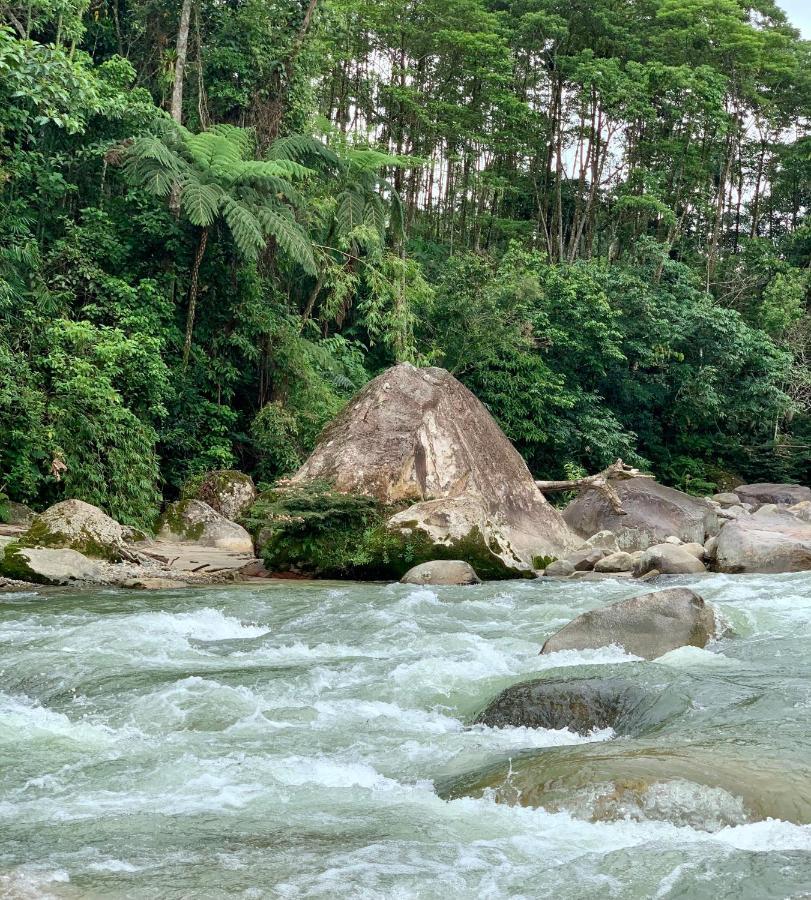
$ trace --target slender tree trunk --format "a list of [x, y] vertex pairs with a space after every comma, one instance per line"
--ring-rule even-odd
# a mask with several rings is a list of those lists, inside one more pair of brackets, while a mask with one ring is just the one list
[[183, 367], [187, 366], [190, 353], [195, 316], [200, 266], [205, 253], [209, 231], [208, 227], [204, 228], [201, 232], [197, 250], [192, 268], [187, 315], [183, 353]]
[[182, 110], [184, 75], [187, 56], [191, 9], [191, 0], [183, 0], [176, 46], [176, 55], [173, 90], [171, 104], [171, 116], [178, 124], [182, 124]]

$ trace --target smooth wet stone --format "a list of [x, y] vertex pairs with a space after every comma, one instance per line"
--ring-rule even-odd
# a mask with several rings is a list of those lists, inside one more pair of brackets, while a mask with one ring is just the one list
[[718, 531], [717, 511], [705, 500], [660, 484], [649, 478], [634, 478], [611, 483], [619, 496], [625, 515], [619, 515], [599, 491], [584, 491], [567, 506], [562, 517], [576, 533], [589, 537], [600, 531], [609, 530], [615, 534], [619, 549], [629, 551], [640, 550], [661, 542], [672, 535], [683, 541], [704, 541], [707, 536]]
[[241, 526], [223, 516], [203, 501], [195, 500], [181, 500], [169, 505], [158, 523], [158, 539], [164, 541], [193, 544], [239, 553], [253, 554], [253, 542], [248, 532]]
[[763, 507], [754, 514], [725, 525], [718, 537], [715, 555], [717, 570], [728, 573], [779, 573], [811, 570], [811, 524], [795, 516], [788, 509]]
[[620, 601], [582, 614], [548, 639], [540, 652], [545, 654], [566, 650], [578, 650], [604, 647], [615, 644], [623, 647], [628, 653], [648, 659], [653, 659], [681, 646], [704, 647], [715, 634], [715, 617], [713, 608], [692, 590], [685, 588], [672, 588]]
[[639, 820], [660, 820], [710, 831], [749, 821], [776, 819], [802, 824], [811, 823], [811, 767], [807, 761], [749, 758], [734, 748], [691, 744], [676, 746], [649, 745], [640, 740], [629, 739], [557, 749], [516, 759], [461, 778], [442, 794], [449, 798], [490, 794], [499, 803], [563, 811], [590, 821]]
[[420, 564], [409, 569], [401, 579], [401, 583], [413, 585], [468, 585], [477, 584], [481, 581], [472, 566], [467, 562], [460, 560], [437, 560]]
[[635, 555], [622, 551], [620, 551], [604, 557], [595, 564], [594, 571], [601, 573], [617, 573], [632, 572], [635, 562]]
[[74, 550], [66, 548], [51, 549], [43, 548], [24, 548], [17, 545], [10, 545], [5, 548], [4, 555], [0, 569], [8, 576], [21, 580], [49, 585], [65, 585], [74, 582], [94, 582], [103, 581], [102, 570], [98, 562]]
[[570, 576], [575, 572], [575, 566], [569, 559], [560, 559], [555, 561], [545, 568], [544, 573], [545, 576], [565, 577]]
[[619, 734], [638, 733], [638, 724], [633, 721], [633, 714], [652, 699], [649, 693], [631, 682], [621, 678], [603, 678], [539, 679], [511, 686], [498, 695], [476, 718], [475, 722], [494, 727], [525, 727], [555, 729], [568, 728], [580, 734], [588, 734], [596, 729], [612, 728]]

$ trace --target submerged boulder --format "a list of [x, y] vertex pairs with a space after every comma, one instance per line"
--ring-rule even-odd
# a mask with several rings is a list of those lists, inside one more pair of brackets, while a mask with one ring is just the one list
[[475, 722], [492, 727], [524, 727], [554, 729], [568, 728], [584, 736], [596, 729], [612, 728], [618, 735], [637, 734], [642, 724], [651, 725], [646, 717], [638, 715], [640, 708], [651, 700], [646, 691], [623, 678], [603, 678], [537, 679], [508, 687], [500, 694], [476, 717]]
[[755, 505], [774, 504], [785, 506], [790, 506], [805, 501], [811, 500], [811, 488], [797, 484], [761, 483], [739, 485], [735, 490], [741, 501], [751, 503]]
[[703, 544], [707, 536], [717, 533], [718, 523], [716, 511], [707, 501], [660, 484], [649, 478], [632, 478], [628, 480], [611, 482], [618, 495], [625, 514], [618, 514], [603, 493], [595, 490], [584, 491], [567, 506], [563, 513], [564, 521], [579, 535], [586, 538], [607, 529], [615, 534], [619, 548], [626, 551], [643, 550], [654, 544], [662, 543], [671, 535], [685, 542], [698, 542]]
[[239, 553], [253, 553], [253, 542], [249, 533], [241, 526], [231, 521], [200, 500], [181, 500], [169, 505], [158, 523], [158, 539], [165, 541], [172, 541], [180, 543], [192, 543]]
[[479, 400], [446, 370], [399, 364], [371, 381], [347, 406], [323, 434], [314, 452], [292, 479], [292, 483], [327, 482], [340, 492], [374, 497], [382, 506], [405, 507], [389, 519], [389, 531], [412, 540], [416, 533], [442, 551], [440, 556], [468, 560], [484, 578], [488, 567], [505, 575], [527, 573], [573, 549], [580, 543], [537, 488], [526, 464]]
[[250, 476], [235, 470], [215, 470], [191, 479], [185, 487], [183, 493], [184, 499], [193, 499], [205, 502], [213, 509], [229, 520], [236, 521], [244, 516], [256, 500], [257, 494], [256, 488]]
[[18, 540], [19, 546], [34, 548], [57, 548], [72, 549], [85, 556], [116, 561], [129, 554], [125, 546], [132, 536], [132, 530], [122, 525], [95, 506], [76, 499], [72, 499], [57, 503], [35, 517], [28, 529]]
[[402, 583], [412, 585], [467, 585], [480, 583], [480, 579], [473, 568], [466, 561], [456, 560], [437, 560], [420, 564], [409, 569], [401, 579]]
[[540, 652], [546, 654], [563, 650], [579, 650], [604, 647], [614, 644], [622, 646], [628, 653], [648, 659], [653, 659], [681, 646], [705, 647], [715, 632], [715, 618], [713, 608], [705, 603], [702, 597], [688, 588], [672, 588], [635, 597], [583, 613], [549, 638]]
[[811, 524], [799, 518], [786, 509], [775, 508], [769, 509], [761, 508], [754, 514], [739, 518], [726, 524], [719, 534], [714, 550], [715, 566], [719, 571], [727, 573], [762, 573], [771, 574], [811, 570]]
[[562, 811], [590, 821], [637, 820], [658, 820], [709, 831], [769, 818], [804, 824], [811, 822], [811, 769], [805, 759], [747, 755], [738, 748], [697, 743], [664, 745], [632, 738], [614, 742], [591, 743], [528, 754], [460, 778], [440, 793], [447, 799], [488, 794], [500, 803]]

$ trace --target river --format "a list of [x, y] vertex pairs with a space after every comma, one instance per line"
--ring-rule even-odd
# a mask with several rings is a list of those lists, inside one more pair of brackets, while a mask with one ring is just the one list
[[811, 575], [682, 578], [716, 605], [735, 633], [702, 650], [683, 648], [654, 663], [636, 660], [617, 648], [538, 656], [544, 637], [584, 610], [648, 589], [619, 582], [513, 582], [435, 589], [373, 584], [288, 582], [142, 593], [109, 590], [0, 596], [0, 897], [93, 898], [629, 898], [799, 898], [811, 895], [811, 834], [806, 783], [786, 801], [794, 819], [753, 817], [736, 794], [676, 780], [642, 805], [621, 810], [615, 819], [592, 821], [576, 801], [553, 810], [498, 804], [491, 794], [443, 799], [461, 776], [532, 755], [563, 762], [624, 741], [608, 728], [585, 737], [563, 730], [471, 726], [475, 714], [504, 687], [533, 676], [602, 675], [631, 679], [646, 690], [676, 698], [668, 716], [645, 739], [656, 748], [701, 746], [722, 771], [729, 756], [761, 766], [764, 780], [799, 773], [811, 754]]

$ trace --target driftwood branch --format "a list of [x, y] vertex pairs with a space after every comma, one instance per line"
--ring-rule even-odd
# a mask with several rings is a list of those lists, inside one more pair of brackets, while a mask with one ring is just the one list
[[611, 505], [615, 513], [619, 515], [625, 515], [618, 493], [610, 482], [640, 477], [645, 478], [652, 478], [653, 476], [640, 472], [637, 468], [626, 465], [621, 459], [617, 459], [614, 463], [602, 471], [594, 475], [572, 480], [544, 481], [539, 479], [535, 483], [541, 492], [597, 490], [603, 494]]

